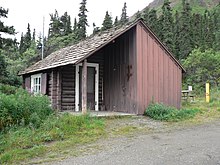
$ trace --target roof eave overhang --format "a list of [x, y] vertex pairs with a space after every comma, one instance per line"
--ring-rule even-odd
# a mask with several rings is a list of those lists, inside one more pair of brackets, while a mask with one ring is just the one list
[[89, 54], [78, 60], [75, 64], [79, 64], [80, 63], [84, 60], [91, 56], [100, 50], [107, 45], [112, 42], [120, 36], [131, 29], [137, 25], [140, 20], [137, 20], [137, 21], [130, 26], [129, 26], [114, 37], [110, 40], [93, 51], [89, 53]]

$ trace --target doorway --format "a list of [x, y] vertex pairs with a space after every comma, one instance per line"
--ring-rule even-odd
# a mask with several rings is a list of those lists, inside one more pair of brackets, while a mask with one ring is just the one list
[[[93, 110], [98, 111], [98, 87], [99, 81], [98, 83], [99, 75], [99, 64], [91, 63], [87, 63], [87, 109], [89, 110]], [[75, 99], [76, 97], [75, 104], [75, 109], [77, 112], [82, 110], [82, 72], [82, 64], [78, 64], [77, 66], [76, 64], [76, 86]]]

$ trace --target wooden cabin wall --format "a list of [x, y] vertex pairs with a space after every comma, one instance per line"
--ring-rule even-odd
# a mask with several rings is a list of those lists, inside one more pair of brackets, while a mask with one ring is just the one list
[[50, 73], [48, 75], [48, 95], [51, 101], [52, 107], [55, 109], [61, 110], [59, 109], [60, 107], [60, 102], [59, 98], [60, 96], [58, 92], [59, 92], [59, 88], [58, 90], [59, 84], [60, 84], [58, 79], [59, 77], [59, 75], [57, 74], [59, 74], [57, 69], [52, 69]]
[[104, 102], [106, 109], [110, 111], [114, 111], [132, 113], [137, 113], [136, 96], [137, 91], [136, 86], [136, 78], [137, 80], [136, 73], [136, 37], [135, 28], [132, 28], [127, 32], [119, 37], [114, 41], [105, 47], [104, 52]]
[[140, 24], [138, 24], [137, 27], [137, 85], [138, 91], [137, 98], [139, 110], [138, 114], [143, 114], [145, 109], [149, 104], [151, 102], [156, 102], [163, 103], [170, 106], [174, 106], [180, 109], [181, 99], [181, 90], [182, 74], [182, 70], [180, 67], [168, 53], [161, 45], [147, 30], [147, 29]]
[[75, 111], [75, 66], [73, 65], [69, 65], [62, 67], [61, 72], [62, 77], [61, 94], [61, 104], [62, 108], [61, 109], [65, 111], [66, 110], [70, 110]]

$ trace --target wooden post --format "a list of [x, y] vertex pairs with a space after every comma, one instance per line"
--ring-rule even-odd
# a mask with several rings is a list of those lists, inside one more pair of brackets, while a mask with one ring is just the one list
[[52, 108], [55, 109], [56, 109], [55, 101], [54, 96], [55, 98], [55, 91], [54, 93], [55, 89], [55, 84], [54, 80], [55, 82], [54, 74], [54, 70], [52, 70], [51, 75], [51, 82], [52, 80], [51, 85], [51, 96]]
[[61, 110], [61, 71], [60, 67], [57, 71], [57, 108], [60, 112]]
[[86, 58], [83, 62], [82, 75], [82, 86], [81, 84], [82, 88], [82, 113], [85, 114], [87, 113], [87, 62]]

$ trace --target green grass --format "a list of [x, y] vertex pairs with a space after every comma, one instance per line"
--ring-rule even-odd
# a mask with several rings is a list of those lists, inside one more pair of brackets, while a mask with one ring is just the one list
[[130, 125], [126, 125], [128, 126], [123, 126], [115, 129], [113, 130], [112, 131], [113, 134], [116, 135], [128, 135], [132, 133], [133, 133], [138, 130], [138, 127]]
[[200, 90], [197, 90], [197, 94], [194, 101], [182, 101], [182, 106], [181, 110], [177, 110], [174, 108], [165, 106], [161, 104], [151, 104], [146, 111], [145, 114], [153, 118], [153, 119], [165, 121], [177, 121], [181, 123], [192, 123], [190, 124], [202, 123], [218, 119], [220, 118], [220, 90], [217, 88], [213, 87], [210, 92], [210, 103], [206, 103], [205, 98], [205, 94], [204, 89], [199, 92], [198, 91]]
[[181, 109], [179, 110], [173, 107], [162, 105], [164, 104], [160, 104], [156, 103], [157, 104], [150, 104], [146, 110], [144, 114], [156, 120], [167, 121], [179, 121], [189, 119], [194, 117], [199, 111], [199, 110], [194, 108], [186, 109]]
[[62, 116], [57, 116], [53, 115], [48, 118], [40, 127], [36, 129], [29, 127], [17, 127], [12, 128], [6, 133], [0, 133], [0, 164], [15, 164], [19, 162], [24, 161], [28, 159], [36, 157], [43, 156], [48, 153], [59, 153], [69, 148], [73, 148], [79, 144], [84, 144], [95, 140], [99, 138], [105, 134], [104, 127], [104, 122], [102, 119], [92, 118], [88, 116], [74, 116], [66, 114]]
[[205, 101], [205, 97], [196, 97], [195, 101], [190, 103], [183, 103], [182, 107], [185, 108], [189, 109], [192, 108], [192, 109], [195, 108], [199, 109], [199, 113], [193, 118], [188, 121], [192, 123], [194, 124], [198, 123], [202, 123], [212, 121], [218, 119], [220, 119], [220, 100], [219, 102], [218, 98], [214, 98], [209, 102], [211, 103], [206, 103]]

